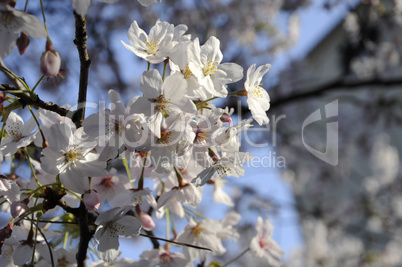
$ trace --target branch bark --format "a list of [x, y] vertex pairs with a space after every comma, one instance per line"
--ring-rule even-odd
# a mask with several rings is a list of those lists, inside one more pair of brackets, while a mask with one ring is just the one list
[[74, 44], [76, 45], [78, 50], [80, 61], [80, 79], [79, 83], [78, 106], [76, 111], [73, 117], [73, 121], [77, 124], [81, 124], [84, 119], [85, 115], [85, 110], [87, 95], [87, 91], [89, 72], [89, 68], [91, 64], [91, 61], [88, 54], [86, 40], [87, 42], [86, 23], [85, 18], [79, 15], [74, 11], [75, 21], [75, 29], [76, 27]]
[[[366, 88], [367, 85], [371, 87], [375, 86], [390, 87], [400, 85], [402, 84], [402, 79], [396, 79], [388, 80], [376, 78], [375, 79], [352, 81], [348, 81], [344, 79], [338, 79], [319, 86], [315, 88], [310, 90], [297, 93], [292, 93], [286, 96], [277, 98], [277, 99], [271, 102], [271, 109], [273, 109], [289, 104], [299, 101], [302, 101], [316, 97], [318, 97], [330, 92], [337, 91], [341, 91], [353, 89], [357, 90]], [[395, 87], [395, 89], [400, 89], [400, 87]]]
[[[80, 127], [85, 116], [85, 109], [87, 98], [87, 90], [89, 73], [89, 69], [91, 62], [87, 50], [87, 43], [86, 22], [85, 18], [79, 15], [74, 10], [75, 24], [75, 38], [74, 43], [76, 46], [79, 54], [80, 62], [80, 73], [79, 88], [77, 109], [73, 116], [73, 122], [79, 127]], [[78, 250], [76, 257], [78, 267], [82, 267], [86, 266], [86, 259], [89, 242], [93, 236], [94, 232], [89, 230], [89, 214], [82, 200], [78, 209], [78, 214], [77, 218], [80, 232], [80, 238]]]
[[[32, 100], [30, 96], [28, 94], [24, 93], [10, 93], [13, 95], [19, 98], [18, 99], [18, 100], [22, 105], [24, 108], [27, 104], [33, 107], [38, 109], [41, 108], [47, 110], [52, 111], [62, 116], [69, 117], [71, 118], [73, 112], [66, 109], [56, 104], [51, 103], [43, 101], [38, 96], [36, 100]], [[0, 91], [6, 92], [10, 90], [20, 90], [8, 84], [2, 84], [0, 87]]]

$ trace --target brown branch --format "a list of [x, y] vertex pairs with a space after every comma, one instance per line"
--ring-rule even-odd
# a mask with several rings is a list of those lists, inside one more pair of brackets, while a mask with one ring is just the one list
[[57, 204], [59, 206], [65, 211], [74, 215], [75, 217], [79, 217], [80, 213], [79, 212], [79, 208], [73, 208], [67, 205], [63, 200], [59, 200]]
[[[73, 122], [79, 127], [80, 127], [85, 116], [85, 109], [87, 98], [87, 93], [89, 70], [91, 63], [87, 50], [87, 44], [86, 21], [84, 17], [79, 15], [74, 11], [75, 23], [75, 38], [74, 43], [76, 46], [79, 54], [80, 62], [80, 76], [77, 109], [73, 116]], [[78, 251], [76, 257], [78, 267], [82, 267], [86, 266], [86, 261], [88, 246], [90, 241], [93, 236], [94, 232], [89, 229], [89, 214], [83, 202], [81, 201], [78, 211], [79, 213], [77, 217], [80, 233], [80, 238]]]
[[77, 265], [79, 267], [84, 267], [86, 266], [86, 262], [87, 252], [89, 244], [90, 241], [93, 236], [94, 232], [89, 230], [89, 227], [88, 212], [83, 202], [81, 200], [79, 208], [79, 215], [75, 218], [77, 218], [79, 227], [80, 235], [80, 239], [79, 244], [78, 251], [76, 255]]
[[[289, 94], [288, 96], [280, 97], [275, 100], [271, 102], [271, 109], [274, 109], [284, 105], [290, 104], [298, 101], [302, 101], [310, 99], [315, 97], [319, 97], [330, 92], [337, 91], [351, 90], [352, 89], [358, 90], [362, 89], [367, 88], [367, 86], [371, 87], [375, 86], [390, 87], [400, 85], [402, 84], [402, 79], [396, 79], [388, 80], [376, 78], [375, 79], [354, 81], [349, 81], [342, 79], [338, 79], [319, 86], [313, 89], [307, 91], [296, 93]], [[395, 89], [400, 89], [400, 87], [395, 87]]]
[[87, 42], [86, 23], [85, 18], [79, 15], [74, 11], [75, 21], [75, 29], [76, 27], [74, 44], [76, 45], [78, 50], [80, 61], [80, 80], [79, 84], [78, 105], [77, 110], [74, 115], [73, 118], [74, 123], [80, 125], [84, 119], [85, 115], [85, 110], [87, 95], [87, 91], [89, 72], [89, 68], [91, 64], [91, 61], [88, 54], [86, 40]]
[[[17, 97], [19, 102], [21, 103], [22, 107], [29, 105], [33, 107], [38, 109], [41, 108], [47, 110], [52, 111], [62, 116], [69, 117], [71, 117], [72, 113], [72, 112], [56, 104], [51, 103], [43, 101], [37, 96], [37, 100], [33, 100], [28, 94], [24, 93], [10, 93], [13, 95]], [[0, 87], [0, 91], [6, 92], [12, 90], [18, 90], [18, 89], [8, 84], [2, 84]]]

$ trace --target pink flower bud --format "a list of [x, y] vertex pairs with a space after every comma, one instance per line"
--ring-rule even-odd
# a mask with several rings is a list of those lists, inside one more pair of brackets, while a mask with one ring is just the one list
[[30, 40], [27, 34], [23, 32], [21, 32], [20, 36], [17, 40], [16, 43], [20, 53], [20, 55], [22, 55], [27, 51], [30, 41]]
[[48, 77], [52, 78], [56, 77], [59, 72], [61, 63], [61, 59], [59, 53], [53, 50], [51, 51], [45, 51], [42, 55], [40, 61], [40, 69], [42, 73]]
[[14, 218], [18, 217], [22, 215], [27, 212], [28, 212], [29, 209], [27, 205], [23, 202], [19, 201], [16, 201], [11, 204], [11, 213]]
[[100, 199], [98, 195], [96, 190], [91, 189], [91, 190], [86, 191], [83, 197], [83, 201], [87, 209], [92, 211], [99, 208], [101, 203], [100, 204]]
[[229, 114], [225, 113], [224, 112], [220, 118], [221, 121], [225, 123], [226, 122], [228, 122], [230, 126], [231, 124], [232, 126], [232, 120]]
[[141, 222], [144, 229], [148, 231], [152, 230], [155, 226], [155, 224], [151, 216], [145, 212], [137, 208], [136, 210], [135, 217]]

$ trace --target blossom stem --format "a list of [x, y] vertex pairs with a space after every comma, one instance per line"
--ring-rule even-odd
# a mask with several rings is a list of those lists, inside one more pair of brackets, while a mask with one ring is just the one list
[[24, 12], [28, 11], [27, 10], [27, 7], [29, 0], [26, 0], [26, 2], [24, 8]]
[[130, 182], [132, 181], [131, 174], [128, 164], [127, 158], [125, 157], [123, 157], [122, 162], [123, 160], [123, 164], [125, 168], [126, 172]]
[[40, 182], [38, 180], [36, 176], [35, 172], [33, 168], [33, 166], [31, 162], [30, 157], [26, 148], [27, 147], [24, 147], [24, 151], [29, 164], [30, 165], [31, 171], [35, 180], [37, 184], [37, 185], [41, 187], [42, 186]]
[[52, 267], [55, 267], [53, 255], [51, 247], [47, 239], [42, 231], [39, 227], [36, 223], [37, 229], [42, 236], [44, 240], [47, 245], [49, 251]]
[[149, 238], [163, 241], [171, 243], [178, 245], [194, 248], [208, 251], [213, 252], [211, 249], [204, 247], [202, 247], [185, 243], [174, 241], [158, 237], [152, 236], [153, 235], [142, 234], [140, 233], [139, 235], [144, 237], [148, 237]]
[[202, 105], [206, 103], [215, 99], [220, 98], [218, 97], [214, 97], [210, 98], [204, 101], [200, 102], [196, 104], [197, 108], [201, 107]]
[[208, 154], [214, 162], [216, 162], [220, 160], [218, 156], [211, 148], [208, 148]]
[[168, 239], [169, 241], [170, 237], [170, 222], [169, 224], [170, 220], [170, 213], [168, 208], [166, 208], [166, 239]]
[[179, 187], [183, 187], [184, 185], [183, 179], [180, 173], [177, 169], [175, 165], [174, 168], [177, 178], [179, 186]]
[[[211, 98], [210, 98], [204, 101], [200, 102], [196, 104], [197, 108], [199, 108], [204, 104], [215, 99], [220, 98], [218, 97], [213, 97]], [[232, 96], [237, 96], [239, 95], [238, 92], [230, 92], [232, 93], [228, 93], [228, 97], [229, 95]]]
[[204, 215], [197, 211], [189, 208], [185, 206], [183, 206], [185, 210], [189, 213], [191, 213], [191, 215], [195, 215], [203, 219], [207, 218], [204, 216]]
[[148, 64], [147, 70], [150, 70], [151, 64], [150, 62], [147, 62]]
[[[36, 247], [37, 238], [38, 228], [39, 228], [38, 226], [38, 222], [37, 222], [39, 218], [38, 216], [37, 219], [35, 226], [36, 226], [35, 236], [33, 244], [33, 248], [31, 261], [30, 266], [34, 266], [35, 253]], [[31, 224], [32, 222], [31, 226], [31, 230], [30, 231], [34, 230], [32, 229], [32, 225], [34, 224], [32, 220]]]
[[145, 167], [147, 159], [148, 152], [147, 152], [144, 157], [144, 161], [142, 169], [140, 178], [138, 184], [138, 190], [142, 190], [143, 189], [144, 181], [144, 177]]
[[233, 92], [229, 93], [228, 92], [228, 97], [229, 95], [232, 96], [246, 96], [247, 94], [245, 90], [240, 90], [238, 91]]
[[73, 195], [81, 201], [83, 201], [83, 199], [75, 193], [72, 191], [64, 187], [64, 189]]
[[174, 217], [170, 216], [171, 228], [174, 235], [174, 239], [176, 239], [177, 235], [177, 234], [173, 218]]
[[11, 174], [15, 174], [16, 167], [15, 164], [15, 155], [12, 155], [11, 166], [11, 171], [10, 172]]
[[66, 231], [64, 236], [63, 245], [63, 249], [66, 249], [67, 245], [68, 237], [69, 237], [69, 233], [70, 232]]
[[43, 0], [40, 0], [42, 14], [45, 28], [47, 36], [47, 40], [50, 41], [48, 30], [46, 21], [45, 16], [44, 8], [43, 4]]
[[222, 266], [225, 267], [233, 263], [239, 259], [251, 249], [249, 248], [246, 249], [240, 254], [235, 258], [231, 260], [227, 263], [224, 265]]
[[33, 92], [41, 82], [41, 81], [47, 76], [43, 74], [32, 89]]
[[22, 84], [27, 91], [30, 95], [30, 97], [34, 100], [36, 100], [37, 96], [34, 94], [26, 83], [25, 81], [24, 81], [14, 73], [7, 68], [2, 66], [0, 66], [0, 70], [5, 73], [11, 76]]
[[163, 74], [162, 79], [164, 82], [165, 78], [166, 70], [169, 60], [170, 59], [166, 59], [164, 62]]
[[25, 93], [29, 93], [29, 91], [21, 90], [7, 90], [2, 92], [12, 94]]
[[16, 225], [21, 221], [25, 219], [28, 220], [33, 221], [30, 219], [24, 218], [30, 215], [32, 215], [38, 210], [32, 210], [34, 211], [30, 211], [20, 216], [18, 220], [13, 224]]
[[42, 147], [45, 148], [46, 146], [46, 140], [43, 133], [42, 129], [36, 117], [31, 108], [32, 107], [28, 105], [28, 108], [37, 125], [42, 138]]
[[36, 189], [29, 193], [28, 199], [29, 198], [30, 198], [38, 191], [45, 187], [56, 185], [58, 185], [58, 183], [54, 183], [52, 184], [48, 184], [37, 187]]
[[5, 123], [4, 122], [1, 129], [0, 138], [0, 143], [2, 139], [4, 134]]

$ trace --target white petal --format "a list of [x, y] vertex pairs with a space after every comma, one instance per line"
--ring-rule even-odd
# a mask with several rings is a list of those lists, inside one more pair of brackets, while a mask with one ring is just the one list
[[161, 93], [162, 83], [162, 78], [160, 75], [159, 71], [155, 70], [150, 70], [144, 72], [141, 77], [140, 88], [140, 90], [144, 93], [144, 97], [150, 98], [154, 98], [158, 97]]
[[85, 16], [89, 7], [91, 3], [91, 0], [72, 0], [72, 6], [79, 15], [84, 16]]
[[119, 242], [118, 237], [113, 236], [108, 230], [106, 230], [99, 241], [99, 243], [97, 249], [102, 260], [106, 262], [111, 262], [115, 260], [118, 257], [119, 253]]

